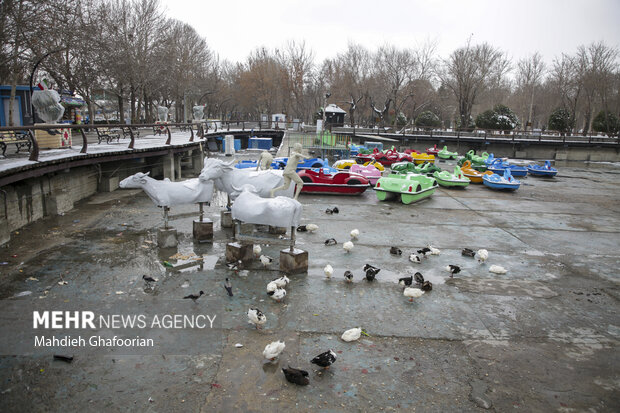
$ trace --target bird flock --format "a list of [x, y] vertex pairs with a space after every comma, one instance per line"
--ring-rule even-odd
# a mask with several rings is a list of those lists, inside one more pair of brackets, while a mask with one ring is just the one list
[[[414, 274], [398, 279], [398, 285], [403, 287], [403, 295], [410, 303], [433, 289], [432, 283], [424, 278], [419, 271]], [[266, 287], [266, 294], [278, 303], [283, 301], [287, 294], [286, 289], [291, 281], [287, 276], [283, 275], [270, 281]], [[281, 369], [287, 381], [297, 385], [309, 385], [309, 372], [289, 365]], [[410, 253], [407, 257], [412, 264], [420, 264], [432, 256], [439, 256], [442, 252], [431, 245], [427, 245]], [[264, 358], [272, 362], [278, 358], [286, 348], [285, 341], [276, 340], [266, 345], [263, 351]], [[337, 359], [336, 354], [331, 348], [311, 359], [310, 363], [325, 369], [329, 368]], [[248, 322], [260, 331], [267, 321], [267, 316], [258, 308], [252, 307], [247, 310]], [[481, 264], [485, 264], [489, 257], [489, 252], [485, 249], [473, 250], [465, 247], [461, 252], [462, 256], [476, 259]], [[345, 330], [341, 336], [342, 341], [349, 342], [358, 340], [362, 334], [367, 335], [361, 326]], [[367, 282], [374, 282], [382, 269], [366, 262], [362, 269], [364, 273], [363, 278]], [[253, 245], [253, 252], [254, 258], [259, 260], [263, 268], [267, 268], [273, 263], [274, 259], [262, 253], [261, 245]], [[357, 228], [350, 231], [350, 240], [344, 242], [342, 246], [346, 254], [351, 254], [355, 246], [353, 241], [360, 239], [360, 232]], [[319, 229], [318, 225], [314, 224], [299, 225], [296, 230], [300, 232], [316, 233]], [[449, 264], [444, 267], [450, 278], [462, 272], [461, 267], [455, 264]], [[334, 267], [328, 263], [323, 269], [326, 280], [331, 280], [334, 274]], [[232, 285], [229, 278], [225, 278], [223, 287], [230, 298], [234, 296]], [[493, 264], [489, 267], [489, 271], [496, 274], [504, 274], [508, 271], [502, 266]], [[152, 288], [159, 280], [143, 274], [142, 278], [148, 288]], [[403, 256], [403, 250], [395, 245], [388, 250], [391, 255], [398, 257]], [[198, 293], [186, 295], [182, 299], [191, 299], [194, 303], [204, 295], [204, 290]], [[243, 263], [239, 261], [226, 264], [229, 269], [238, 273]], [[348, 269], [344, 271], [344, 280], [348, 283], [354, 283], [354, 273]], [[333, 237], [325, 240], [325, 246], [336, 245], [337, 241]], [[325, 212], [330, 215], [339, 213], [338, 207], [328, 208]]]

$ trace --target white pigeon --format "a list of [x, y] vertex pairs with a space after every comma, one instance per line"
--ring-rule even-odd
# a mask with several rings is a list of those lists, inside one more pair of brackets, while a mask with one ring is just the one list
[[314, 233], [319, 227], [315, 224], [308, 224], [307, 223], [306, 228], [310, 233]]
[[352, 251], [354, 247], [354, 246], [353, 242], [349, 241], [348, 241], [343, 244], [343, 249], [348, 253]]
[[418, 288], [405, 287], [403, 294], [405, 297], [409, 297], [409, 301], [412, 302], [414, 298], [418, 298], [422, 296], [425, 292]]
[[262, 249], [260, 245], [257, 244], [253, 246], [253, 253], [256, 258], [257, 258], [261, 255]]
[[430, 254], [433, 255], [440, 255], [441, 251], [439, 249], [435, 248], [431, 245], [428, 246], [428, 247], [430, 250]]
[[266, 288], [267, 292], [267, 294], [271, 295], [279, 288], [280, 288], [276, 282], [275, 283], [275, 280], [268, 283]]
[[497, 265], [491, 265], [489, 269], [489, 271], [494, 273], [497, 274], [506, 274], [507, 272], [507, 271], [504, 267]]
[[350, 233], [351, 239], [356, 239], [358, 238], [360, 233], [358, 229], [353, 229]]
[[277, 288], [271, 296], [271, 298], [278, 302], [280, 302], [286, 295], [287, 294], [285, 289], [283, 288]]
[[260, 258], [261, 264], [262, 262], [263, 267], [268, 267], [271, 263], [273, 260], [274, 259], [270, 257], [265, 255], [261, 255]]
[[420, 257], [415, 254], [411, 253], [409, 257], [409, 260], [414, 263], [421, 263], [421, 261]]
[[358, 327], [359, 328], [354, 328], [347, 330], [342, 334], [341, 339], [344, 341], [349, 342], [354, 341], [359, 339], [361, 335], [362, 329]]
[[479, 249], [475, 255], [479, 263], [484, 263], [488, 258], [488, 251], [485, 249]]
[[329, 264], [327, 264], [324, 268], [324, 272], [326, 277], [329, 279], [330, 279], [333, 274], [333, 267]]
[[287, 276], [283, 276], [273, 280], [272, 282], [276, 284], [278, 288], [284, 288], [290, 281]]
[[263, 352], [263, 356], [268, 359], [272, 361], [276, 359], [275, 358], [279, 356], [285, 348], [285, 343], [280, 341], [274, 341], [267, 345], [266, 346]]
[[265, 324], [267, 320], [266, 317], [259, 309], [255, 308], [250, 308], [247, 313], [250, 324], [251, 323], [255, 325], [257, 329], [260, 329], [260, 325], [261, 325]]

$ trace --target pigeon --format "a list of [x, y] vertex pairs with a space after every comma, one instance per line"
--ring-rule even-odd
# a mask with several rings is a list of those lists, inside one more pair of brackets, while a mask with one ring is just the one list
[[343, 244], [343, 249], [348, 253], [352, 251], [354, 247], [354, 246], [353, 242], [349, 241], [348, 241]]
[[333, 273], [333, 267], [329, 264], [327, 264], [324, 269], [324, 271], [326, 278], [330, 279]]
[[276, 284], [276, 286], [280, 288], [284, 288], [290, 281], [287, 276], [283, 276], [273, 280], [272, 282]]
[[275, 300], [277, 302], [281, 302], [281, 301], [286, 295], [287, 294], [285, 289], [281, 288], [277, 288], [271, 295], [271, 298]]
[[413, 276], [408, 276], [410, 277], [404, 277], [399, 279], [399, 285], [406, 286], [411, 286], [413, 282]]
[[392, 246], [390, 249], [390, 254], [395, 255], [402, 255], [402, 250], [396, 247]]
[[339, 212], [339, 211], [338, 207], [334, 207], [332, 210], [332, 211], [334, 214], [338, 214]]
[[347, 270], [344, 272], [344, 276], [347, 282], [353, 282], [353, 273], [351, 271]]
[[471, 258], [475, 257], [475, 252], [472, 250], [468, 248], [464, 248], [461, 252], [461, 253], [462, 256], [473, 257]]
[[267, 267], [273, 262], [273, 258], [265, 255], [261, 255], [260, 258], [261, 264], [262, 262], [263, 267]]
[[152, 277], [145, 275], [143, 275], [142, 278], [150, 288], [151, 284], [152, 283], [157, 282], [158, 280]]
[[431, 255], [431, 249], [426, 247], [416, 251], [418, 254], [424, 256], [422, 257], [426, 258], [430, 255]]
[[307, 223], [306, 228], [310, 233], [314, 233], [319, 227], [317, 225], [313, 224], [308, 224]]
[[233, 295], [232, 288], [232, 286], [228, 278], [226, 278], [224, 287], [230, 297], [234, 296]]
[[298, 231], [296, 232], [306, 232], [307, 230], [307, 226], [305, 225], [299, 225], [296, 230]]
[[257, 258], [261, 255], [262, 249], [260, 245], [257, 244], [253, 246], [253, 253], [255, 258]]
[[490, 266], [489, 271], [494, 273], [497, 274], [506, 274], [507, 272], [507, 271], [504, 267], [497, 265], [491, 265], [491, 268]]
[[251, 323], [255, 325], [257, 329], [258, 329], [262, 328], [260, 326], [266, 323], [267, 320], [265, 315], [257, 308], [250, 308], [247, 313], [250, 324]]
[[485, 249], [479, 249], [475, 255], [479, 263], [484, 263], [488, 258], [488, 251]]
[[352, 239], [356, 239], [358, 238], [360, 233], [358, 229], [353, 229], [350, 233], [351, 240]]
[[327, 368], [336, 361], [336, 353], [332, 350], [331, 349], [327, 351], [318, 355], [311, 360], [311, 364], [312, 363], [324, 368]]
[[411, 253], [409, 256], [409, 260], [414, 263], [421, 263], [421, 260], [419, 256], [415, 254]]
[[275, 341], [273, 342], [272, 342], [266, 346], [263, 352], [263, 356], [268, 359], [272, 361], [281, 354], [285, 347], [285, 343], [280, 341]]
[[358, 327], [359, 328], [355, 328], [347, 330], [342, 334], [341, 339], [344, 341], [349, 342], [354, 341], [359, 339], [361, 335], [362, 329]]
[[324, 241], [325, 245], [336, 245], [337, 243], [337, 241], [333, 238], [331, 238]]
[[418, 298], [422, 296], [425, 292], [418, 288], [405, 287], [403, 294], [405, 297], [409, 297], [409, 301], [412, 302], [414, 298]]
[[328, 214], [337, 214], [339, 213], [339, 209], [336, 207], [335, 207], [331, 209], [329, 208], [327, 208], [325, 212]]
[[458, 274], [461, 270], [461, 268], [459, 266], [455, 265], [447, 265], [445, 268], [446, 271], [450, 272], [450, 276], [451, 278], [455, 275], [453, 274]]
[[291, 383], [299, 385], [308, 385], [309, 383], [308, 375], [309, 375], [307, 371], [290, 367], [289, 365], [288, 368], [281, 368], [284, 374], [286, 379]]
[[203, 295], [204, 295], [204, 292], [202, 290], [198, 293], [200, 294], [191, 294], [184, 297], [182, 298], [185, 299], [192, 299], [194, 302]]
[[431, 255], [440, 255], [441, 251], [439, 249], [435, 248], [431, 245], [428, 246]]

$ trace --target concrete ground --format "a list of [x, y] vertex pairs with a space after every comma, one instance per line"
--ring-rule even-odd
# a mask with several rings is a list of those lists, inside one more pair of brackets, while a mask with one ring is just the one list
[[[219, 316], [217, 328], [200, 339], [184, 331], [168, 331], [165, 339], [175, 341], [180, 350], [146, 355], [92, 349], [77, 353], [72, 364], [55, 361], [49, 353], [15, 357], [3, 350], [0, 359], [0, 411], [55, 411], [250, 412], [273, 411], [447, 411], [610, 412], [620, 410], [619, 310], [620, 170], [616, 165], [583, 165], [559, 167], [560, 175], [553, 179], [527, 177], [516, 193], [496, 192], [475, 184], [464, 190], [439, 189], [430, 199], [411, 205], [378, 202], [372, 189], [357, 197], [301, 195], [303, 222], [319, 225], [317, 233], [298, 233], [298, 247], [309, 251], [309, 273], [292, 277], [284, 303], [273, 302], [265, 293], [266, 283], [278, 275], [279, 246], [263, 246], [263, 251], [277, 260], [265, 270], [256, 259], [237, 273], [226, 268], [223, 255], [232, 231], [220, 228], [218, 215], [225, 202], [218, 196], [206, 213], [216, 222], [214, 243], [192, 243], [192, 221], [197, 214], [194, 206], [173, 208], [171, 224], [180, 232], [179, 249], [161, 250], [156, 247], [156, 228], [162, 224], [162, 214], [140, 190], [121, 190], [92, 197], [64, 216], [45, 219], [19, 231], [0, 255], [0, 308], [17, 304], [37, 306], [86, 300], [96, 307], [104, 302], [121, 312], [173, 303], [188, 311], [207, 308]], [[409, 303], [396, 280], [417, 270], [434, 283], [432, 291]], [[286, 382], [279, 368], [289, 365], [309, 371], [310, 386], [299, 387]], [[324, 372], [308, 361], [328, 348], [337, 352], [337, 363]], [[29, 328], [3, 314], [1, 335], [20, 338]], [[263, 346], [274, 340], [284, 340], [287, 348], [274, 363], [263, 360]], [[247, 324], [246, 310], [257, 305], [269, 319], [261, 331]], [[414, 265], [407, 260], [409, 253], [430, 244], [442, 252]], [[481, 265], [460, 253], [463, 247], [489, 250], [489, 260]], [[369, 335], [349, 344], [340, 340], [341, 332], [360, 325]], [[363, 264], [370, 263], [382, 269], [374, 283], [363, 281]], [[362, 233], [349, 255], [341, 247], [354, 227]], [[177, 252], [205, 257], [202, 265], [168, 258]], [[202, 289], [208, 295], [194, 304], [180, 297]], [[160, 279], [153, 291], [144, 287], [142, 273]], [[235, 295], [229, 299], [221, 285], [225, 276], [231, 279]], [[444, 268], [448, 264], [460, 265], [463, 271], [451, 280]], [[493, 263], [507, 268], [506, 275], [496, 275], [488, 271]], [[328, 263], [334, 267], [334, 278], [326, 281], [322, 268]], [[343, 271], [354, 272], [354, 284], [344, 283]], [[403, 249], [400, 258], [389, 254], [390, 245]], [[326, 215], [325, 208], [339, 206], [338, 215]], [[334, 237], [340, 245], [325, 246], [323, 240]], [[163, 266], [164, 259], [175, 265], [188, 264], [177, 268]]]

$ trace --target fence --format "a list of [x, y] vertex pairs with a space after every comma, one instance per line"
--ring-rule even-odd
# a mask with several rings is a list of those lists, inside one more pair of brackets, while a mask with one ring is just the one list
[[303, 149], [305, 149], [312, 155], [323, 158], [337, 159], [348, 158], [350, 154], [349, 145], [351, 142], [351, 136], [343, 134], [332, 133], [325, 131], [321, 133], [301, 132], [291, 132], [287, 132], [289, 148], [289, 153], [291, 148], [295, 143], [300, 143]]

